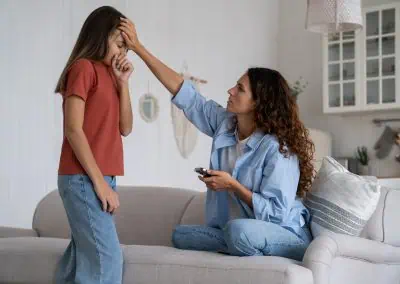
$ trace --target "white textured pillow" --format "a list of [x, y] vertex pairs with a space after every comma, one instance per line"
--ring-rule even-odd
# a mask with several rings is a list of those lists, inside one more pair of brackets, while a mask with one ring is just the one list
[[311, 230], [314, 237], [326, 232], [331, 232], [359, 236], [367, 222], [374, 212], [378, 203], [380, 195], [380, 186], [378, 185], [376, 177], [361, 177], [350, 172], [335, 160], [328, 156], [323, 159], [321, 167], [311, 187], [311, 191], [307, 196], [305, 200], [306, 207], [310, 210], [311, 216]]

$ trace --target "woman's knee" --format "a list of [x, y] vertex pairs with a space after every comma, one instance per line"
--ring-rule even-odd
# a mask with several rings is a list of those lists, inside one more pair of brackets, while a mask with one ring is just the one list
[[251, 224], [250, 224], [248, 219], [234, 219], [236, 220], [232, 220], [227, 223], [224, 229], [224, 234], [225, 238], [234, 239], [242, 238], [247, 235], [251, 234], [252, 228]]
[[222, 230], [214, 228], [204, 226], [200, 225], [180, 225], [175, 228], [172, 235], [172, 242], [175, 247], [181, 249], [193, 250], [212, 251], [226, 251], [226, 246]]
[[176, 227], [173, 231], [171, 239], [172, 245], [177, 248], [179, 247], [177, 247], [178, 243], [177, 240], [179, 240], [179, 231], [178, 227], [180, 226]]
[[224, 237], [227, 244], [229, 250], [232, 255], [243, 256], [258, 255], [259, 251], [255, 249], [251, 241], [251, 234], [255, 234], [257, 233], [248, 221], [247, 219], [236, 219], [228, 222], [224, 229]]
[[180, 225], [176, 226], [172, 234], [172, 243], [175, 248], [184, 249], [186, 248], [186, 241], [183, 240], [186, 239], [187, 239], [187, 235], [190, 234], [190, 227], [188, 226], [183, 225]]

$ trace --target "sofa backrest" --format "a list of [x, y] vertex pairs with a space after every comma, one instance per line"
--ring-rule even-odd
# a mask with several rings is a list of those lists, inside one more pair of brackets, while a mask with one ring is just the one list
[[362, 237], [396, 246], [400, 247], [400, 227], [397, 225], [400, 224], [400, 214], [399, 210], [400, 198], [400, 190], [387, 188], [382, 186], [380, 199], [377, 207], [373, 215], [368, 222], [361, 235]]
[[[171, 246], [171, 235], [176, 225], [180, 223], [186, 209], [191, 203], [191, 201], [199, 192], [182, 189], [157, 187], [134, 187], [120, 186], [118, 189], [120, 200], [120, 207], [115, 215], [116, 226], [121, 244], [156, 245]], [[41, 237], [70, 238], [69, 226], [65, 211], [60, 197], [56, 189], [41, 200], [36, 209], [33, 220], [33, 227]]]
[[[118, 189], [121, 205], [115, 216], [116, 225], [121, 244], [156, 245], [171, 246], [171, 238], [173, 230], [177, 224], [205, 224], [204, 216], [205, 192], [200, 192], [174, 188], [152, 187], [136, 187], [120, 186]], [[375, 212], [362, 232], [362, 237], [400, 247], [400, 215], [399, 211], [400, 197], [400, 190], [390, 189], [382, 186], [380, 201]], [[69, 227], [64, 208], [57, 189], [41, 200], [36, 209], [33, 221], [33, 227], [38, 233], [42, 237], [69, 238]]]
[[321, 166], [323, 158], [326, 156], [331, 156], [332, 148], [332, 139], [331, 135], [327, 132], [322, 131], [317, 129], [309, 128], [309, 135], [315, 146], [314, 160], [313, 163], [316, 171], [318, 171]]
[[180, 224], [183, 225], [204, 225], [205, 223], [205, 208], [206, 196], [206, 192], [200, 192], [195, 195], [195, 196], [191, 201], [187, 207], [182, 217]]

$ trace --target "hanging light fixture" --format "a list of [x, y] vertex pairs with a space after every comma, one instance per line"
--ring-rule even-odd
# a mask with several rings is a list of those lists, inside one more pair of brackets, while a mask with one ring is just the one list
[[329, 33], [352, 31], [358, 30], [362, 28], [361, 0], [307, 0], [307, 6], [306, 29], [313, 32], [328, 34]]

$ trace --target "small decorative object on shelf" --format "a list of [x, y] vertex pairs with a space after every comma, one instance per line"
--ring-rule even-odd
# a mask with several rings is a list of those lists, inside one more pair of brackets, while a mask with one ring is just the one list
[[299, 94], [301, 94], [305, 90], [308, 85], [308, 83], [307, 81], [303, 82], [302, 83], [303, 79], [300, 75], [300, 78], [293, 83], [295, 84], [290, 85], [290, 89], [291, 89], [292, 96], [294, 96], [297, 101], [297, 99]]
[[369, 164], [369, 158], [367, 148], [364, 146], [360, 146], [362, 147], [357, 147], [357, 151], [356, 156], [357, 159], [360, 164], [358, 168], [358, 174], [363, 175], [370, 175], [369, 167], [368, 162]]

